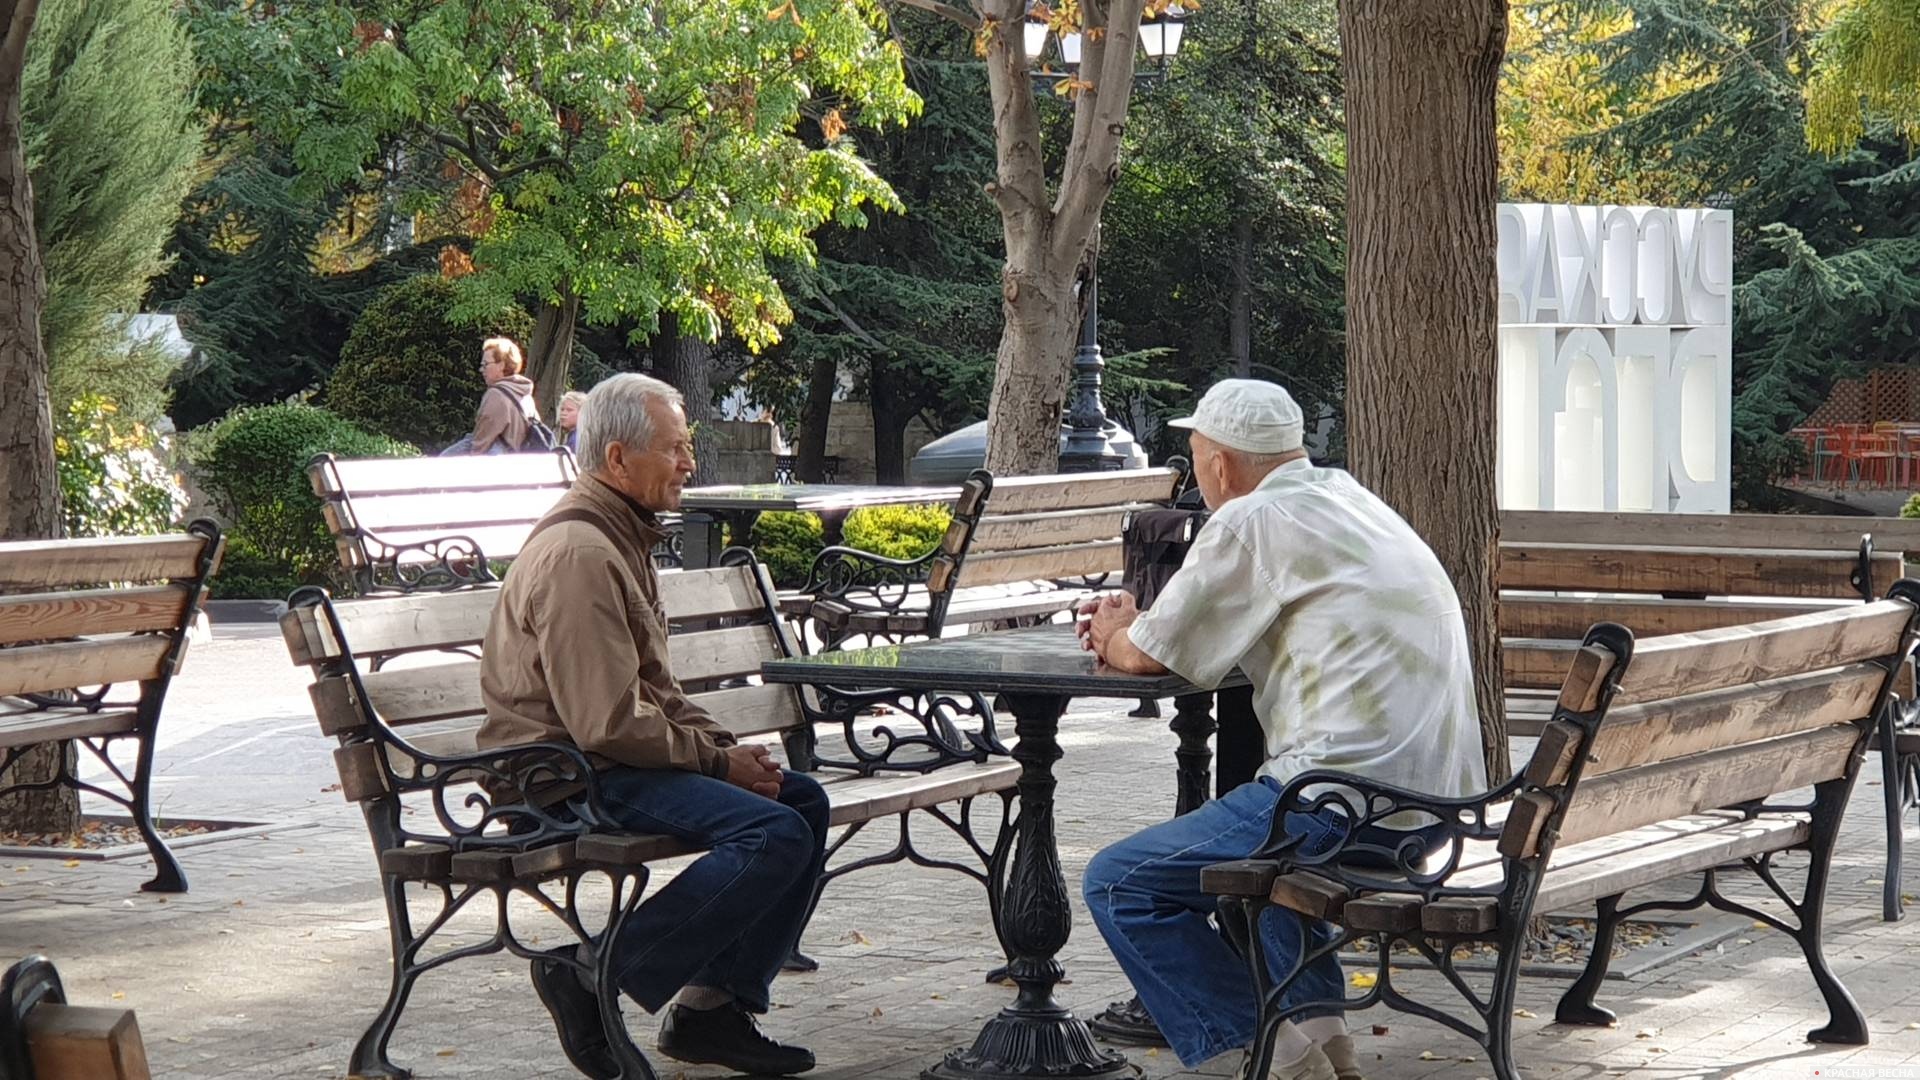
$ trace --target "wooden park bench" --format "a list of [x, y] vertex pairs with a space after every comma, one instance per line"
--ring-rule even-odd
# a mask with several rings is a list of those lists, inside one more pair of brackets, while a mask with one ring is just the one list
[[[156, 732], [171, 679], [178, 670], [222, 552], [221, 531], [210, 521], [195, 521], [183, 535], [0, 542], [0, 652], [0, 795], [66, 786], [125, 806], [154, 859], [155, 875], [142, 889], [178, 893], [188, 888], [180, 866], [160, 836], [153, 819], [151, 789]], [[80, 779], [73, 751], [65, 752], [52, 776], [22, 776], [15, 767], [31, 749], [51, 742], [84, 749], [107, 769], [111, 783]], [[132, 765], [113, 760], [110, 751], [125, 740], [134, 744]], [[116, 684], [137, 689], [128, 700], [108, 700]]]
[[[1618, 623], [1643, 636], [1697, 631], [1870, 602], [1903, 573], [1903, 550], [1920, 548], [1920, 521], [1845, 516], [1507, 512], [1502, 515], [1500, 614], [1511, 733], [1535, 734], [1553, 707], [1553, 696], [1587, 627], [1601, 621]], [[1896, 752], [1880, 755], [1887, 812], [1887, 859], [1883, 903], [1886, 920], [1902, 917], [1902, 820], [1920, 790], [1920, 730], [1892, 731], [1898, 719], [1914, 715], [1911, 665], [1904, 666], [1894, 694], [1905, 706], [1886, 715], [1889, 732], [1876, 734], [1874, 746], [1891, 737]]]
[[[563, 448], [547, 453], [405, 458], [339, 459], [328, 453], [315, 457], [307, 469], [343, 567], [362, 594], [445, 589], [498, 580], [491, 563], [514, 560], [539, 519], [567, 492], [579, 475], [573, 455]], [[677, 565], [677, 535], [655, 555], [659, 565]]]
[[[581, 916], [596, 895], [616, 922], [638, 905], [652, 862], [691, 852], [669, 837], [621, 833], [544, 813], [528, 801], [528, 787], [581, 782], [592, 798], [593, 771], [576, 747], [547, 743], [480, 751], [473, 740], [483, 712], [476, 660], [370, 670], [364, 659], [408, 651], [465, 649], [481, 645], [498, 588], [334, 602], [317, 588], [297, 592], [280, 624], [292, 658], [315, 673], [312, 696], [322, 730], [340, 739], [336, 757], [344, 797], [362, 806], [376, 853], [393, 937], [393, 980], [378, 1014], [353, 1052], [349, 1069], [354, 1075], [404, 1077], [385, 1050], [415, 979], [446, 960], [432, 950], [444, 922], [462, 909], [505, 913], [510, 896], [531, 897], [581, 934]], [[988, 914], [997, 928], [1000, 914], [991, 883], [1000, 882], [1011, 833], [1008, 811], [1020, 769], [996, 737], [992, 713], [978, 697], [886, 691], [829, 695], [754, 680], [763, 661], [799, 655], [762, 565], [752, 563], [661, 575], [676, 675], [686, 692], [739, 738], [769, 740], [787, 768], [814, 773], [831, 795], [831, 822], [846, 829], [830, 843], [828, 880], [870, 865], [907, 860], [957, 870], [989, 886]], [[918, 809], [952, 832], [980, 866], [922, 855], [908, 831], [907, 816]], [[884, 852], [833, 865], [832, 859], [865, 825], [897, 818], [900, 842]], [[498, 913], [492, 938], [458, 953], [534, 955]], [[606, 949], [597, 976], [610, 1032], [623, 1032]], [[417, 931], [406, 895], [417, 884], [438, 896], [437, 914]], [[622, 1038], [614, 1046], [627, 1078], [651, 1077], [639, 1050]], [[976, 797], [998, 796], [998, 822], [973, 814]], [[614, 901], [579, 885], [598, 876], [612, 883]], [[881, 704], [893, 710], [882, 719], [865, 715]]]
[[0, 1076], [10, 1080], [152, 1080], [145, 1049], [134, 1011], [124, 1008], [68, 1005], [60, 976], [49, 959], [35, 954], [16, 963], [0, 977]]
[[[1868, 1042], [1866, 1020], [1825, 959], [1821, 938], [1830, 862], [1861, 760], [1913, 638], [1920, 583], [1904, 580], [1891, 587], [1889, 600], [1750, 624], [1639, 640], [1618, 624], [1597, 624], [1583, 638], [1531, 760], [1512, 781], [1481, 796], [1442, 800], [1327, 771], [1292, 777], [1279, 806], [1306, 810], [1330, 782], [1346, 787], [1369, 825], [1408, 811], [1437, 824], [1445, 840], [1435, 855], [1370, 847], [1350, 836], [1325, 853], [1290, 856], [1278, 831], [1256, 859], [1214, 865], [1203, 873], [1203, 887], [1219, 896], [1223, 925], [1246, 956], [1262, 1008], [1247, 1077], [1265, 1077], [1278, 1023], [1316, 1004], [1352, 1010], [1383, 1004], [1438, 1019], [1483, 1045], [1499, 1080], [1516, 1078], [1510, 1044], [1516, 982], [1528, 925], [1535, 914], [1596, 904], [1597, 925], [1586, 970], [1561, 999], [1555, 1018], [1565, 1024], [1606, 1025], [1614, 1015], [1596, 1004], [1620, 921], [1645, 911], [1712, 907], [1741, 913], [1795, 938], [1831, 1016], [1809, 1040], [1856, 1045]], [[1269, 978], [1254, 923], [1271, 906], [1332, 923], [1338, 932], [1317, 958], [1364, 938], [1378, 946], [1376, 985], [1350, 1001], [1279, 1003], [1298, 971], [1276, 986]], [[1396, 943], [1407, 943], [1439, 967], [1470, 1008], [1464, 1019], [1406, 995], [1389, 960]], [[1788, 918], [1732, 901], [1721, 892], [1722, 877], [1740, 868], [1752, 872], [1787, 906]], [[1478, 991], [1453, 967], [1456, 948], [1486, 942], [1498, 952], [1489, 990]], [[1777, 881], [1775, 859], [1788, 851], [1808, 857], [1805, 885], [1796, 898]], [[1626, 891], [1684, 879], [1692, 896], [1622, 904]], [[1810, 799], [1791, 795], [1811, 785]]]
[[831, 648], [851, 637], [896, 641], [916, 637], [938, 637], [948, 625], [1014, 625], [1050, 619], [1087, 599], [1118, 588], [1124, 565], [1122, 533], [1129, 515], [1138, 510], [1169, 507], [1184, 487], [1188, 471], [1184, 460], [1176, 459], [1167, 467], [1101, 473], [998, 478], [979, 469], [963, 484], [948, 530], [937, 547], [915, 560], [894, 560], [846, 547], [828, 547], [815, 558], [807, 583], [781, 601], [786, 614], [812, 623], [815, 633]]

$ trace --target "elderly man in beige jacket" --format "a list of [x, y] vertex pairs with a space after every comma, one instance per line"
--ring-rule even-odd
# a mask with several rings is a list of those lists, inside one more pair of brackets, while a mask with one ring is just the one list
[[[683, 694], [670, 669], [667, 626], [650, 551], [663, 536], [657, 513], [676, 509], [694, 463], [681, 395], [663, 382], [626, 373], [600, 383], [587, 398], [580, 426], [581, 480], [539, 523], [508, 576], [486, 637], [481, 681], [487, 716], [478, 736], [483, 747], [549, 740], [574, 743], [596, 762], [602, 804], [619, 825], [637, 832], [671, 835], [707, 852], [639, 907], [611, 943], [618, 986], [651, 1013], [669, 1005], [658, 1041], [660, 1052], [684, 1062], [717, 1064], [757, 1075], [789, 1075], [813, 1067], [812, 1053], [768, 1038], [753, 1019], [770, 1008], [770, 982], [798, 942], [823, 865], [829, 801], [816, 781], [776, 767], [764, 746], [743, 746]], [[544, 958], [533, 963], [534, 983], [553, 1016], [569, 1059], [588, 1076], [617, 1076], [590, 985], [570, 965]]]

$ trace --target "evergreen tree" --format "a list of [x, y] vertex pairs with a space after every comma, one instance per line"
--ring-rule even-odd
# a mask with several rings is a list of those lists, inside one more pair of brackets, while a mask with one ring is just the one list
[[55, 413], [82, 392], [104, 393], [135, 414], [156, 414], [162, 399], [162, 367], [151, 362], [125, 370], [126, 349], [116, 341], [122, 327], [109, 314], [137, 312], [148, 281], [167, 266], [164, 247], [200, 158], [203, 130], [192, 111], [193, 58], [187, 37], [168, 0], [132, 0], [111, 4], [77, 0], [46, 0], [28, 47], [21, 92], [24, 143], [34, 189], [35, 226], [47, 274], [47, 302], [41, 318]]
[[1588, 143], [1611, 142], [1644, 161], [1670, 161], [1685, 198], [1731, 208], [1734, 222], [1735, 316], [1734, 484], [1736, 501], [1760, 507], [1771, 503], [1769, 483], [1796, 460], [1797, 449], [1785, 432], [1827, 396], [1833, 382], [1879, 364], [1911, 362], [1916, 303], [1920, 303], [1920, 262], [1913, 237], [1920, 234], [1920, 172], [1907, 165], [1907, 147], [1884, 128], [1835, 158], [1813, 152], [1800, 135], [1806, 124], [1805, 94], [1815, 69], [1813, 51], [1824, 6], [1815, 0], [1578, 0], [1570, 7], [1585, 17], [1632, 16], [1621, 30], [1594, 46], [1605, 78], [1631, 95], [1650, 96], [1677, 71], [1688, 75], [1686, 87], [1611, 128], [1581, 137]]
[[1910, 144], [1920, 139], [1920, 0], [1844, 0], [1818, 42], [1815, 71], [1807, 90], [1808, 112], [1806, 127], [1810, 144], [1824, 153], [1841, 153], [1866, 136], [1870, 124], [1894, 130]]

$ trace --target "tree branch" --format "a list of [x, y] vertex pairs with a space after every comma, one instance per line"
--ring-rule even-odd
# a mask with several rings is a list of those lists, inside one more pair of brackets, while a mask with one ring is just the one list
[[[1090, 242], [1115, 179], [1119, 148], [1130, 100], [1141, 15], [1145, 0], [1113, 0], [1104, 7], [1105, 31], [1098, 42], [1087, 42], [1100, 50], [1090, 55], [1083, 44], [1083, 74], [1092, 68], [1094, 87], [1082, 91], [1076, 106], [1074, 145], [1070, 149], [1054, 206], [1053, 255], [1057, 261], [1077, 260]], [[1088, 19], [1099, 9], [1089, 4]]]
[[1020, 27], [1025, 15], [1025, 0], [984, 0], [983, 11], [993, 23], [985, 51], [993, 109], [996, 159], [996, 181], [987, 190], [1000, 208], [1009, 264], [1031, 262], [1025, 254], [1048, 229], [1045, 163], [1041, 153], [1039, 120]]
[[936, 0], [891, 0], [895, 3], [934, 14], [954, 22], [972, 31], [978, 31], [982, 25], [982, 20], [973, 12]]
[[0, 97], [10, 96], [18, 91], [24, 68], [26, 45], [37, 15], [40, 0], [13, 0], [0, 6], [0, 14], [4, 14], [5, 34], [0, 39]]
[[861, 342], [880, 352], [889, 354], [893, 351], [875, 338], [842, 309], [832, 301], [826, 290], [809, 281], [807, 285], [807, 292], [823, 305], [827, 311]]

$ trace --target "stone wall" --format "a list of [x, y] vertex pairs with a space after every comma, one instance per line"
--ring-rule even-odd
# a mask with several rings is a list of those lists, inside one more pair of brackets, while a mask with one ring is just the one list
[[[873, 418], [869, 403], [838, 401], [832, 404], [826, 453], [841, 458], [836, 480], [844, 484], [870, 484], [876, 482], [873, 440]], [[908, 460], [928, 443], [939, 437], [918, 416], [907, 425], [903, 438], [905, 456]], [[902, 461], [902, 476], [906, 464]]]

